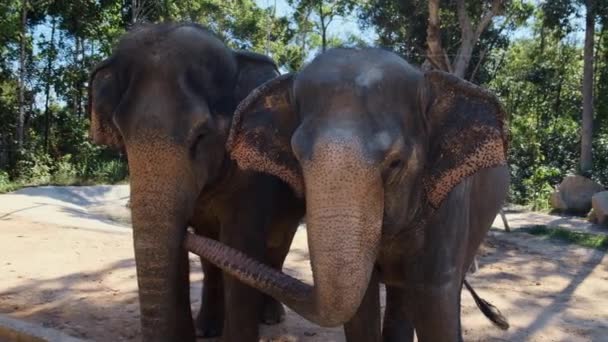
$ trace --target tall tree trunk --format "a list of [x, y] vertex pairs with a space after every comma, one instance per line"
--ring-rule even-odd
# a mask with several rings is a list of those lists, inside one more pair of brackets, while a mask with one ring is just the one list
[[327, 28], [325, 23], [325, 19], [326, 19], [323, 12], [323, 1], [319, 1], [319, 15], [321, 28], [322, 48], [322, 52], [325, 52], [327, 44], [326, 39]]
[[302, 21], [304, 30], [303, 28], [301, 31], [301, 40], [302, 38], [301, 45], [301, 49], [302, 51], [306, 51], [306, 42], [310, 29], [308, 25], [309, 23], [309, 19], [312, 12], [312, 8], [309, 7], [305, 10], [307, 11], [304, 20]]
[[[83, 114], [83, 85], [86, 80], [86, 74], [81, 74], [76, 85], [77, 93], [77, 116], [80, 118]], [[79, 61], [79, 71], [83, 71], [87, 69], [85, 65], [85, 52], [86, 54], [85, 45], [85, 38], [80, 38], [80, 52], [78, 53]]]
[[54, 38], [55, 34], [56, 22], [55, 18], [53, 16], [52, 21], [51, 35], [49, 44], [49, 49], [47, 61], [47, 67], [46, 76], [47, 78], [45, 86], [45, 108], [44, 112], [45, 120], [44, 141], [45, 151], [48, 153], [49, 147], [49, 136], [50, 128], [51, 124], [49, 107], [50, 97], [50, 92], [52, 73], [52, 64], [55, 57], [55, 53]]
[[582, 127], [582, 134], [580, 168], [581, 174], [590, 174], [592, 169], [592, 147], [593, 125], [593, 81], [594, 45], [595, 21], [594, 0], [586, 0], [585, 4], [587, 9], [586, 18], [585, 40], [584, 47], [584, 62], [583, 87], [583, 104]]
[[137, 21], [139, 13], [138, 14], [139, 10], [138, 0], [131, 0], [131, 13], [132, 17], [131, 20], [131, 24], [134, 25]]
[[461, 30], [461, 41], [456, 55], [451, 64], [446, 52], [441, 45], [440, 20], [440, 0], [428, 0], [429, 20], [427, 30], [427, 44], [428, 46], [427, 59], [435, 68], [452, 73], [457, 76], [464, 79], [469, 66], [474, 48], [480, 37], [490, 24], [493, 18], [501, 13], [504, 9], [505, 0], [492, 0], [489, 8], [483, 12], [476, 27], [473, 27], [473, 21], [467, 11], [465, 0], [456, 0], [457, 14], [459, 23]]
[[24, 129], [25, 107], [25, 101], [24, 97], [25, 87], [26, 65], [26, 53], [27, 19], [27, 14], [28, 0], [22, 0], [21, 24], [20, 55], [19, 89], [18, 99], [19, 103], [19, 111], [17, 125], [17, 130], [16, 134], [17, 138], [18, 149], [21, 150], [23, 146], [24, 138]]
[[[78, 100], [79, 102], [78, 95], [78, 76], [73, 79], [72, 90], [71, 89], [72, 98], [72, 112], [74, 115], [78, 115], [78, 106], [79, 108]], [[81, 40], [77, 35], [75, 38], [75, 45], [73, 53], [73, 68], [77, 70], [80, 66], [78, 57], [80, 50], [80, 46]]]
[[455, 75], [464, 79], [469, 65], [476, 41], [479, 37], [475, 37], [475, 33], [473, 29], [471, 19], [467, 12], [466, 6], [464, 0], [459, 0], [456, 2], [457, 8], [457, 12], [461, 33], [461, 43], [458, 50], [457, 55], [454, 60], [452, 68]]
[[436, 68], [443, 71], [451, 72], [451, 65], [447, 55], [442, 47], [441, 40], [439, 9], [439, 0], [429, 0], [428, 2], [429, 20], [427, 28], [427, 43], [428, 47], [427, 56], [427, 60]]
[[599, 61], [596, 63], [594, 63], [594, 81], [593, 81], [595, 92], [598, 93], [599, 91], [599, 80], [601, 72], [600, 71], [602, 66], [601, 59], [601, 55], [603, 52], [604, 42], [603, 44], [606, 33], [607, 25], [602, 25], [601, 29], [598, 36], [597, 47], [595, 51], [594, 61]]

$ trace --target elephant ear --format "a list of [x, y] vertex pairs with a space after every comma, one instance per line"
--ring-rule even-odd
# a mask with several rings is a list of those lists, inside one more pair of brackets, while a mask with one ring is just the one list
[[99, 63], [91, 73], [88, 84], [88, 104], [87, 113], [90, 119], [90, 138], [97, 144], [105, 145], [117, 149], [123, 148], [123, 142], [120, 134], [113, 121], [114, 110], [121, 100], [121, 93], [117, 75], [112, 69], [110, 65], [112, 61], [111, 58]]
[[423, 96], [428, 96], [430, 101], [422, 101], [428, 103], [427, 114], [430, 133], [430, 145], [424, 182], [426, 196], [432, 208], [437, 209], [453, 188], [465, 178], [482, 169], [506, 164], [508, 142], [504, 111], [497, 98], [490, 92], [452, 75], [438, 71], [430, 71], [425, 74], [426, 91]]
[[238, 74], [234, 92], [236, 101], [240, 102], [251, 93], [251, 91], [264, 82], [270, 79], [277, 77], [279, 73], [278, 69], [275, 63], [270, 57], [257, 53], [246, 51], [235, 51], [238, 68]]
[[291, 89], [294, 77], [291, 73], [268, 81], [251, 92], [238, 106], [233, 119], [226, 147], [228, 152], [241, 169], [267, 173], [276, 176], [288, 184], [299, 197], [303, 197], [303, 178], [299, 164], [291, 148], [291, 138], [299, 123], [299, 119], [291, 102]]

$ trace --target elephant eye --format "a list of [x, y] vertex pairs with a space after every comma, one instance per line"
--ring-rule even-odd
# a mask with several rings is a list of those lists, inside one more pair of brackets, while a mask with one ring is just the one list
[[405, 165], [404, 160], [401, 155], [396, 154], [390, 157], [385, 160], [384, 169], [382, 173], [383, 179], [387, 182], [393, 182], [399, 179], [399, 175], [403, 173], [400, 172], [404, 169]]
[[388, 167], [393, 170], [402, 168], [402, 167], [404, 164], [403, 160], [399, 159], [394, 159], [396, 160], [391, 161]]

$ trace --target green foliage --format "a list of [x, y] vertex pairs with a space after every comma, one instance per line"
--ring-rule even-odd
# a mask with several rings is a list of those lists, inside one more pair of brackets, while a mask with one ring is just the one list
[[6, 171], [2, 170], [0, 170], [0, 193], [9, 192], [7, 191], [12, 191], [16, 188], [13, 182], [11, 182], [9, 175]]
[[51, 170], [53, 162], [49, 155], [34, 149], [29, 149], [25, 148], [23, 154], [17, 163], [16, 168], [17, 179], [19, 183], [30, 185], [41, 185], [50, 183], [51, 179]]
[[608, 236], [601, 234], [595, 234], [578, 232], [558, 227], [554, 228], [541, 225], [537, 225], [529, 228], [524, 229], [527, 233], [538, 236], [542, 236], [567, 243], [576, 244], [585, 247], [592, 248], [604, 251], [608, 250]]
[[[521, 204], [529, 204], [535, 209], [547, 209], [549, 196], [555, 186], [569, 173], [578, 173], [580, 149], [580, 123], [582, 100], [581, 93], [582, 65], [582, 48], [574, 42], [551, 33], [547, 27], [537, 25], [534, 29], [532, 38], [518, 40], [507, 49], [495, 55], [503, 61], [501, 67], [488, 85], [492, 89], [499, 95], [510, 117], [511, 145], [509, 158], [512, 180], [511, 201]], [[594, 140], [594, 178], [602, 184], [608, 184], [607, 172], [608, 164], [605, 129], [600, 126]], [[598, 119], [608, 113], [598, 107]]]
[[[394, 50], [415, 64], [422, 64], [427, 48], [428, 0], [285, 0], [291, 9], [281, 16], [272, 8], [262, 8], [257, 0], [110, 1], [81, 0], [29, 1], [26, 30], [22, 32], [20, 17], [22, 0], [0, 1], [0, 192], [11, 190], [18, 186], [40, 184], [79, 184], [95, 182], [114, 183], [129, 177], [124, 155], [92, 144], [88, 138], [88, 121], [85, 116], [88, 72], [94, 64], [108, 56], [118, 37], [137, 22], [178, 21], [193, 21], [209, 27], [233, 48], [250, 50], [270, 55], [284, 71], [297, 71], [313, 55], [326, 46], [367, 46], [366, 37], [350, 35], [343, 31], [339, 19], [344, 16], [358, 15], [361, 27], [373, 29], [378, 37], [377, 45]], [[572, 19], [583, 15], [583, 0], [563, 0], [549, 1], [505, 0], [506, 8], [483, 33], [474, 48], [468, 75], [476, 68], [474, 81], [491, 89], [499, 95], [510, 117], [511, 147], [509, 158], [512, 180], [510, 201], [545, 210], [549, 194], [567, 173], [577, 173], [580, 151], [582, 48], [571, 33], [581, 30]], [[596, 0], [594, 10], [597, 16], [595, 80], [595, 117], [593, 178], [608, 186], [608, 95], [608, 57], [608, 2]], [[460, 29], [454, 1], [440, 0], [441, 42], [450, 57], [458, 53]], [[26, 38], [25, 101], [19, 104], [19, 71], [21, 35]], [[16, 146], [17, 113], [24, 108], [26, 133], [24, 149], [19, 152]], [[487, 5], [488, 1], [467, 1], [467, 11], [475, 27]], [[527, 25], [525, 34], [513, 35], [521, 25]]]
[[[363, 25], [376, 28], [379, 38], [378, 43], [403, 55], [408, 61], [420, 65], [426, 60], [427, 47], [428, 0], [371, 0], [362, 3], [359, 13]], [[509, 36], [517, 27], [522, 25], [533, 12], [533, 5], [527, 1], [506, 1], [506, 8], [502, 17], [483, 31], [473, 51], [467, 74], [469, 80], [473, 74], [473, 70], [479, 65], [473, 78], [476, 83], [485, 83], [492, 77], [492, 73], [496, 70], [495, 60], [487, 57], [495, 50], [508, 47], [509, 41]], [[441, 42], [451, 60], [458, 52], [461, 37], [461, 31], [456, 10], [456, 1], [442, 0], [440, 2]], [[479, 21], [487, 7], [488, 1], [467, 1], [467, 11], [475, 26]]]

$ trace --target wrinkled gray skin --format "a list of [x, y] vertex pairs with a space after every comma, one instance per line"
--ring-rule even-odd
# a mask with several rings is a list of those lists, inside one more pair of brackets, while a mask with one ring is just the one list
[[143, 341], [195, 341], [195, 328], [199, 336], [209, 337], [223, 334], [224, 341], [257, 341], [260, 317], [265, 323], [277, 323], [285, 316], [281, 304], [267, 296], [262, 313], [262, 294], [230, 277], [203, 261], [204, 279], [201, 309], [194, 325], [191, 316], [189, 289], [189, 269], [187, 253], [181, 246], [187, 226], [192, 226], [197, 233], [220, 241], [276, 268], [281, 268], [303, 211], [303, 201], [296, 199], [289, 187], [272, 176], [241, 170], [225, 154], [225, 143], [235, 106], [256, 86], [278, 75], [275, 64], [269, 58], [256, 54], [232, 51], [208, 31], [196, 25], [165, 24], [143, 26], [130, 32], [122, 38], [109, 59], [101, 63], [92, 73], [90, 84], [91, 136], [95, 142], [126, 150], [129, 162], [134, 244], [138, 281]]
[[[479, 168], [458, 180], [421, 227], [416, 229], [420, 213], [428, 209], [424, 183], [430, 179], [434, 165], [442, 165], [451, 145], [462, 147], [457, 139], [439, 147], [445, 132], [453, 130], [453, 113], [473, 112], [488, 116], [494, 125], [502, 112], [496, 100], [470, 84], [436, 72], [426, 75], [392, 53], [375, 49], [358, 50], [336, 49], [321, 55], [296, 75], [272, 81], [253, 92], [239, 107], [241, 121], [233, 123], [228, 149], [241, 167], [264, 171], [279, 176], [305, 197], [307, 212], [307, 227], [314, 286], [309, 286], [248, 259], [222, 246], [190, 237], [185, 240], [187, 249], [207, 252], [204, 256], [246, 283], [256, 287], [282, 301], [305, 318], [323, 326], [344, 325], [348, 341], [375, 341], [381, 339], [379, 317], [378, 280], [387, 285], [387, 305], [382, 334], [383, 341], [412, 341], [415, 328], [419, 341], [458, 341], [462, 339], [460, 320], [460, 294], [465, 274], [505, 197], [509, 182], [508, 170], [504, 163]], [[453, 95], [456, 101], [442, 109], [437, 102]], [[464, 127], [464, 141], [469, 137], [467, 123], [462, 120], [458, 124]], [[502, 134], [496, 153], [504, 157]], [[471, 156], [462, 156], [452, 169]]]

